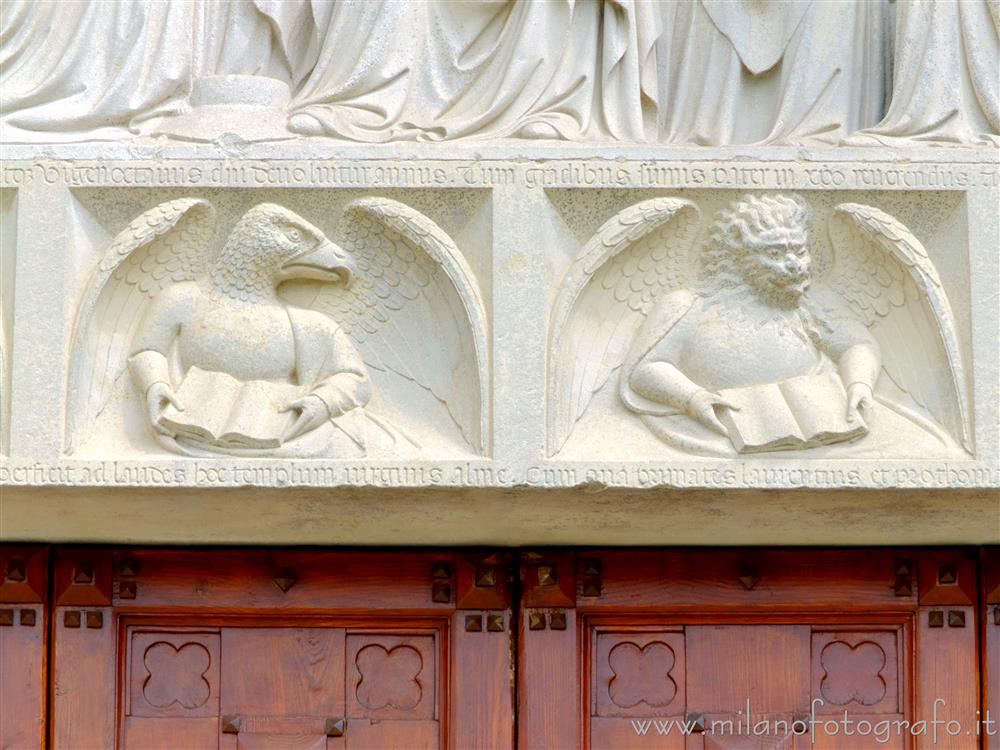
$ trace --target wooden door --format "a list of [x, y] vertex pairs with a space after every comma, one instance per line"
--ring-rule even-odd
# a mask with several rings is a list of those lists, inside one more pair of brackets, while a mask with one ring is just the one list
[[982, 550], [981, 576], [983, 581], [981, 622], [982, 632], [982, 662], [984, 737], [984, 750], [1000, 750], [1000, 547], [989, 547]]
[[57, 556], [54, 652], [53, 746], [57, 748], [187, 748], [256, 749], [510, 747], [513, 722], [510, 665], [509, 559], [496, 555], [383, 552], [190, 551], [62, 549]]
[[[525, 596], [521, 619], [519, 707], [520, 748], [665, 748], [669, 750], [775, 748], [978, 748], [977, 723], [979, 704], [975, 607], [977, 581], [975, 563], [966, 552], [881, 550], [807, 551], [611, 551], [535, 553], [522, 568]], [[910, 731], [907, 723], [929, 722]]]
[[47, 648], [48, 617], [45, 604], [48, 587], [48, 548], [40, 546], [0, 545], [0, 571], [3, 577], [0, 581], [0, 748], [39, 748], [45, 743]]
[[550, 550], [519, 552], [449, 552], [57, 548], [0, 546], [0, 748], [511, 748], [516, 714], [519, 748], [661, 748], [687, 750], [766, 748], [976, 748], [1000, 750], [1000, 550]]

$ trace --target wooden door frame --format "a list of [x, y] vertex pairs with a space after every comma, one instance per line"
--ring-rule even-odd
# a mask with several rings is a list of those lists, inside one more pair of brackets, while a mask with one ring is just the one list
[[[674, 626], [681, 623], [718, 622], [738, 623], [741, 618], [732, 612], [735, 603], [744, 621], [749, 612], [756, 622], [812, 622], [822, 624], [896, 623], [903, 628], [915, 659], [904, 671], [910, 720], [931, 719], [935, 696], [956, 691], [964, 705], [952, 708], [965, 724], [981, 705], [978, 668], [948, 683], [951, 668], [978, 656], [978, 580], [974, 549], [919, 549], [890, 547], [834, 549], [640, 549], [580, 550], [572, 558], [563, 550], [534, 551], [536, 567], [521, 565], [526, 589], [537, 589], [537, 564], [562, 564], [574, 577], [549, 588], [556, 598], [567, 589], [575, 593], [572, 602], [560, 601], [557, 609], [536, 593], [537, 607], [524, 606], [519, 622], [519, 748], [589, 747], [590, 683], [589, 628], [596, 622], [658, 622]], [[558, 611], [567, 624], [564, 631], [538, 626], [538, 617]], [[908, 748], [945, 747], [919, 737], [908, 740]], [[946, 626], [953, 612], [965, 622], [963, 627]], [[787, 562], [798, 557], [806, 563], [792, 568]], [[945, 618], [946, 627], [937, 626], [938, 617]], [[835, 564], [848, 565], [847, 575]], [[936, 640], [935, 648], [920, 646]]]
[[[365, 625], [366, 630], [390, 633], [405, 627], [435, 633], [439, 644], [437, 709], [442, 747], [509, 746], [513, 743], [513, 687], [509, 680], [512, 623], [506, 565], [496, 552], [373, 551], [116, 548], [61, 548], [56, 551], [53, 670], [60, 682], [60, 690], [50, 689], [53, 733], [51, 747], [118, 747], [123, 733], [128, 628], [156, 623], [170, 627], [239, 625], [304, 627]], [[495, 585], [476, 585], [477, 563], [496, 568]], [[480, 617], [484, 626], [479, 632], [467, 629], [469, 618]], [[489, 614], [501, 616], [502, 630], [487, 627]], [[285, 592], [274, 580], [280, 576], [296, 579]], [[71, 639], [86, 640], [84, 647], [68, 648]], [[480, 717], [476, 722], [453, 721], [466, 715]], [[73, 583], [83, 569], [87, 583]], [[482, 679], [491, 674], [505, 679]]]
[[[11, 683], [0, 684], [4, 705], [18, 705], [16, 730], [38, 738], [39, 747], [80, 746], [82, 730], [99, 746], [112, 746], [118, 736], [116, 696], [123, 677], [122, 641], [126, 626], [156, 617], [159, 622], [212, 622], [251, 617], [263, 623], [291, 615], [306, 623], [347, 623], [372, 612], [402, 624], [436, 623], [442, 636], [441, 672], [454, 714], [490, 706], [488, 738], [471, 738], [442, 711], [442, 734], [451, 746], [512, 747], [516, 728], [519, 747], [583, 747], [589, 710], [592, 649], [583, 640], [595, 627], [624, 622], [666, 625], [733, 621], [732, 596], [740, 597], [759, 622], [902, 623], [918, 653], [935, 654], [933, 664], [919, 658], [905, 671], [912, 718], [925, 716], [938, 679], [972, 642], [978, 667], [973, 690], [979, 705], [1000, 725], [1000, 666], [994, 667], [991, 654], [1000, 654], [1000, 546], [977, 548], [705, 549], [379, 550], [331, 550], [0, 545], [0, 610], [36, 612], [35, 626], [1, 626], [0, 636], [34, 634], [38, 643], [24, 651], [34, 666], [16, 686], [15, 700], [7, 698]], [[300, 567], [311, 560], [321, 567], [341, 607], [303, 605], [306, 576], [291, 589], [301, 604], [292, 608], [272, 579], [280, 566]], [[176, 592], [156, 581], [156, 572], [181, 571], [192, 591], [201, 575], [202, 604], [172, 605]], [[384, 599], [347, 591], [375, 570], [395, 580]], [[255, 597], [234, 593], [247, 583], [221, 565], [226, 559], [252, 561], [256, 571]], [[90, 644], [67, 661], [61, 644], [80, 636]], [[855, 560], [847, 576], [822, 573], [837, 560]], [[486, 633], [487, 615], [503, 613], [504, 632]], [[87, 695], [79, 710], [65, 711], [62, 694]], [[780, 572], [788, 555], [810, 559], [805, 568]], [[504, 687], [487, 695], [483, 671], [490, 671]], [[942, 649], [920, 649], [920, 639], [953, 639]], [[492, 586], [475, 585], [484, 566], [497, 573]], [[946, 626], [952, 612], [965, 615], [965, 628]], [[983, 738], [983, 750], [1000, 750], [1000, 736]], [[25, 562], [25, 580], [20, 580], [19, 566], [9, 569], [10, 560]], [[436, 578], [432, 567], [446, 562], [448, 575]], [[363, 564], [346, 567], [336, 564], [350, 555]], [[511, 560], [519, 562], [518, 574], [508, 581]], [[807, 598], [794, 593], [809, 582]], [[491, 647], [483, 652], [484, 637], [492, 636]], [[60, 669], [60, 691], [51, 676]], [[721, 596], [697, 595], [698, 587]], [[138, 571], [125, 563], [138, 558]], [[930, 626], [944, 616], [945, 627]], [[848, 614], [825, 614], [829, 607]]]

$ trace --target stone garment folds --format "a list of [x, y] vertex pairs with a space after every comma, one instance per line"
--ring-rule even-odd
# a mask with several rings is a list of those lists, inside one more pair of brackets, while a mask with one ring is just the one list
[[776, 0], [764, 4], [750, 0], [569, 0], [365, 1], [291, 0], [64, 2], [56, 0], [8, 0], [0, 13], [0, 134], [5, 142], [38, 142], [165, 135], [186, 140], [211, 141], [226, 133], [251, 141], [317, 136], [369, 143], [409, 140], [520, 138], [686, 144], [710, 146], [765, 143], [838, 144], [974, 143], [997, 139], [1000, 3], [996, 0]]

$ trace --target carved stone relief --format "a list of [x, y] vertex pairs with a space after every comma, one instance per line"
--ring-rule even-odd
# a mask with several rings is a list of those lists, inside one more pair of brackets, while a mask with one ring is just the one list
[[223, 217], [209, 198], [177, 197], [147, 208], [114, 234], [91, 276], [78, 309], [69, 395], [74, 406], [67, 428], [67, 450], [99, 445], [120, 429], [135, 447], [153, 446], [186, 455], [358, 458], [385, 456], [414, 458], [447, 447], [481, 455], [486, 448], [489, 400], [485, 305], [473, 270], [451, 237], [435, 222], [411, 206], [389, 197], [362, 197], [345, 202], [334, 242], [324, 231], [288, 207], [275, 202], [235, 202], [226, 194], [217, 198]]
[[159, 136], [198, 141], [256, 141], [318, 136], [364, 142], [506, 138], [717, 145], [755, 143], [839, 143], [859, 130], [870, 134], [857, 142], [878, 143], [884, 138], [972, 143], [1000, 132], [997, 104], [998, 14], [994, 0], [823, 2], [819, 0], [697, 0], [687, 3], [603, 0], [563, 3], [545, 1], [329, 3], [263, 0], [138, 3], [75, 3], [10, 0], [0, 21], [3, 128], [5, 140], [37, 141]]
[[[972, 449], [966, 376], [956, 318], [938, 272], [920, 239], [886, 210], [848, 200], [812, 211], [805, 195], [775, 193], [716, 198], [706, 218], [697, 200], [675, 197], [651, 198], [615, 212], [586, 242], [562, 280], [550, 322], [549, 451], [554, 455], [565, 447], [574, 456], [572, 435], [582, 420], [585, 434], [602, 435], [603, 425], [637, 419], [662, 442], [662, 453], [726, 456], [787, 451], [802, 456], [889, 455], [900, 447], [917, 455], [966, 455]], [[633, 431], [628, 450], [647, 441]]]
[[15, 260], [16, 260], [17, 194], [15, 189], [0, 189], [0, 454], [6, 454], [9, 437], [10, 419], [11, 361], [13, 332]]

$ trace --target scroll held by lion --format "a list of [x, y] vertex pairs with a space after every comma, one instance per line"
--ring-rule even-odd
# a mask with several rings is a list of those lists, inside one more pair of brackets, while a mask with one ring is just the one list
[[807, 202], [795, 194], [745, 195], [719, 211], [707, 228], [701, 226], [699, 206], [682, 198], [655, 198], [627, 207], [606, 222], [586, 244], [564, 277], [551, 321], [550, 362], [549, 453], [561, 451], [599, 393], [617, 392], [617, 424], [634, 414], [659, 439], [681, 453], [715, 456], [795, 450], [807, 455], [876, 455], [930, 444], [949, 454], [964, 455], [970, 447], [965, 380], [952, 312], [938, 274], [920, 241], [893, 217], [874, 207], [851, 203], [836, 205], [827, 221], [833, 255], [822, 274], [814, 273]]

